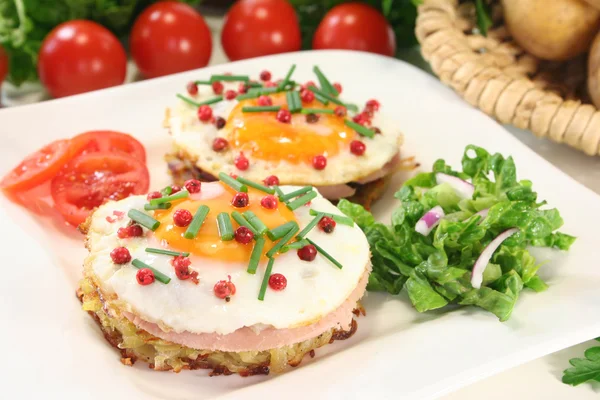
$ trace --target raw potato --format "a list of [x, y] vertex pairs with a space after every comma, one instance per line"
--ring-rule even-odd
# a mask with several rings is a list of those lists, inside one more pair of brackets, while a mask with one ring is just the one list
[[517, 43], [530, 53], [542, 59], [562, 61], [572, 58], [588, 50], [591, 42], [600, 27], [600, 11], [594, 8], [581, 0], [503, 0], [504, 16], [507, 27]]
[[594, 40], [592, 46], [590, 50], [588, 62], [588, 91], [591, 98], [596, 107], [600, 107], [600, 34], [598, 34]]

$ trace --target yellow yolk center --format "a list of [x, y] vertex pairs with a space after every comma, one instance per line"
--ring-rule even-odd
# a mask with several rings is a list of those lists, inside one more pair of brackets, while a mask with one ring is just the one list
[[[258, 106], [258, 99], [243, 100], [232, 110], [226, 125], [229, 130], [229, 135], [228, 139], [232, 146], [252, 157], [268, 161], [287, 161], [295, 164], [303, 162], [310, 163], [313, 157], [320, 154], [329, 157], [336, 155], [340, 150], [348, 147], [351, 140], [355, 138], [356, 133], [344, 124], [344, 118], [329, 114], [319, 114], [319, 121], [312, 123], [306, 122], [306, 115], [298, 113], [292, 115], [291, 123], [281, 123], [276, 118], [276, 112], [242, 112], [242, 108], [246, 106]], [[282, 92], [270, 95], [273, 105], [287, 109], [286, 95]], [[321, 109], [325, 108], [334, 109], [336, 105], [332, 104], [325, 106], [316, 100], [309, 104], [303, 102], [303, 107]]]
[[[289, 221], [295, 221], [295, 215], [283, 203], [279, 203], [278, 207], [272, 210], [263, 208], [260, 203], [261, 199], [267, 194], [248, 187], [249, 205], [243, 208], [237, 208], [230, 205], [235, 192], [227, 186], [225, 191], [219, 196], [208, 200], [196, 201], [187, 199], [175, 203], [169, 210], [155, 211], [155, 218], [160, 221], [160, 226], [155, 232], [156, 239], [176, 251], [189, 252], [194, 255], [216, 259], [226, 262], [239, 262], [248, 263], [255, 241], [248, 244], [241, 244], [234, 239], [230, 241], [222, 241], [218, 230], [217, 215], [223, 211], [229, 214], [233, 211], [243, 212], [249, 210], [255, 213], [260, 220], [270, 229], [274, 228]], [[187, 239], [183, 236], [188, 227], [178, 227], [173, 222], [173, 214], [178, 209], [187, 209], [194, 215], [199, 206], [204, 204], [208, 206], [210, 210], [195, 239]], [[265, 236], [266, 242], [263, 251], [263, 256], [274, 244]], [[231, 218], [234, 231], [240, 226]]]

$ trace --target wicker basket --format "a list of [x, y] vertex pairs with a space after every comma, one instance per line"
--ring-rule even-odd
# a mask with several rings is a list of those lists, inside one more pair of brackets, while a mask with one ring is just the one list
[[502, 8], [498, 1], [492, 4], [493, 26], [486, 37], [479, 34], [475, 23], [475, 10], [472, 2], [461, 3], [457, 0], [425, 0], [419, 8], [416, 31], [424, 58], [429, 62], [435, 74], [446, 84], [454, 89], [467, 101], [504, 124], [511, 124], [519, 128], [531, 130], [536, 136], [567, 144], [590, 155], [598, 155], [600, 150], [600, 111], [592, 105], [586, 90], [586, 55], [563, 63], [542, 61], [527, 53], [514, 42], [503, 23]]

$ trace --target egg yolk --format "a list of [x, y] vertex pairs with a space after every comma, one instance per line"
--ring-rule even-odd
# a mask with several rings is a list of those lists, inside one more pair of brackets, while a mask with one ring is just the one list
[[[235, 148], [255, 158], [267, 161], [285, 161], [296, 164], [301, 163], [310, 163], [314, 155], [324, 155], [328, 158], [339, 153], [341, 149], [348, 148], [349, 144], [355, 137], [356, 133], [344, 124], [344, 118], [331, 114], [320, 114], [317, 122], [310, 123], [306, 121], [306, 115], [298, 113], [292, 114], [291, 123], [281, 123], [276, 118], [276, 112], [243, 112], [242, 108], [248, 106], [258, 106], [258, 99], [242, 100], [232, 111], [227, 122], [229, 143]], [[287, 109], [286, 94], [282, 92], [270, 95], [273, 105]], [[316, 100], [310, 103], [303, 103], [304, 108], [334, 109], [336, 105], [332, 104], [326, 106]]]
[[[187, 199], [174, 203], [170, 209], [155, 212], [155, 218], [160, 221], [160, 225], [154, 233], [157, 240], [166, 244], [174, 251], [188, 252], [194, 255], [215, 259], [226, 262], [241, 262], [246, 265], [249, 261], [255, 241], [248, 244], [239, 243], [234, 239], [230, 241], [222, 241], [218, 230], [217, 215], [223, 211], [229, 214], [233, 211], [243, 212], [249, 210], [255, 213], [258, 218], [270, 229], [274, 228], [287, 222], [296, 220], [294, 213], [281, 202], [276, 209], [266, 209], [261, 206], [260, 201], [266, 194], [248, 187], [249, 205], [243, 208], [236, 208], [231, 205], [231, 201], [236, 192], [224, 185], [226, 189], [220, 196], [208, 200], [196, 201]], [[189, 239], [183, 238], [187, 227], [177, 227], [173, 221], [173, 214], [178, 209], [188, 209], [193, 215], [202, 204], [209, 206], [210, 210], [195, 239]], [[272, 247], [273, 243], [265, 236], [266, 241], [262, 256]], [[234, 231], [240, 226], [231, 218]]]

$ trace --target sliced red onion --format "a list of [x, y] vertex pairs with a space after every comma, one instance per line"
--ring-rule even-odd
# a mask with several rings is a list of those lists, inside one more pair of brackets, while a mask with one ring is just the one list
[[436, 206], [427, 212], [417, 223], [415, 227], [416, 231], [424, 236], [428, 236], [431, 231], [438, 225], [440, 220], [446, 215], [443, 210], [440, 206]]
[[470, 183], [464, 180], [454, 176], [442, 173], [436, 173], [436, 180], [438, 184], [447, 183], [458, 193], [461, 197], [471, 199], [473, 196], [475, 190], [474, 186]]
[[505, 231], [492, 240], [488, 245], [483, 251], [475, 263], [472, 271], [471, 278], [471, 283], [474, 288], [479, 289], [483, 281], [483, 274], [490, 260], [494, 253], [497, 249], [502, 243], [504, 241], [519, 231], [519, 228], [512, 228]]

